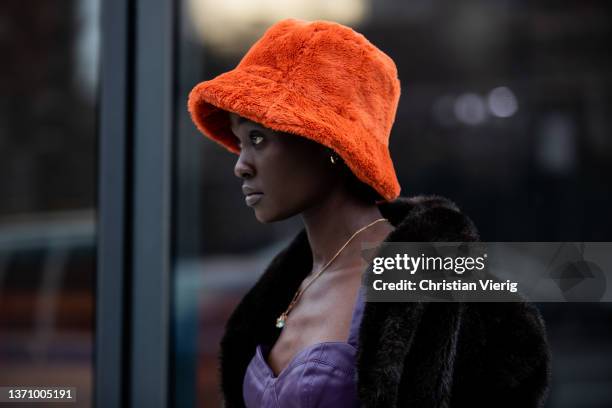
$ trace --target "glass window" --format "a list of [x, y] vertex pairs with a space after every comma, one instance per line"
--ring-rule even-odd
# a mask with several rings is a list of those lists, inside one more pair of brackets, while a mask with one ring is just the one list
[[0, 26], [3, 61], [0, 67], [0, 87], [2, 94], [0, 101], [0, 306], [0, 384], [24, 386], [68, 386], [77, 388], [77, 407], [92, 407], [94, 316], [96, 177], [96, 115], [99, 49], [99, 0], [79, 0], [68, 2], [30, 2], [4, 1], [0, 7]]

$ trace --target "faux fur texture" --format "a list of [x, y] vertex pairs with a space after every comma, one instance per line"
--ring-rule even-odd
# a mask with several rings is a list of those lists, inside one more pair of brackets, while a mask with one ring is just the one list
[[232, 152], [239, 153], [237, 141], [231, 130], [227, 110], [275, 130], [302, 136], [335, 150], [358, 178], [375, 189], [385, 200], [390, 201], [399, 196], [400, 188], [388, 148], [390, 132], [394, 121], [400, 94], [400, 86], [394, 61], [360, 34], [348, 27], [328, 21], [306, 21], [294, 19], [284, 19], [275, 24], [252, 46], [236, 68], [195, 86], [189, 95], [188, 108], [192, 119], [200, 131]]
[[[541, 406], [546, 396], [550, 377], [550, 357], [544, 324], [539, 313], [532, 305], [524, 303], [384, 303], [367, 302], [364, 310], [357, 353], [358, 391], [362, 406], [372, 408], [495, 407], [524, 408]], [[223, 396], [228, 408], [243, 407], [242, 384], [246, 369], [258, 343], [274, 343], [281, 332], [274, 327], [275, 318], [284, 310], [302, 281], [311, 270], [312, 261], [309, 243], [303, 229], [287, 247], [274, 258], [262, 276], [242, 300], [228, 320], [221, 344], [220, 371]], [[439, 196], [416, 196], [379, 204], [380, 212], [397, 228], [384, 239], [388, 242], [476, 241], [480, 238], [473, 222], [449, 200]]]

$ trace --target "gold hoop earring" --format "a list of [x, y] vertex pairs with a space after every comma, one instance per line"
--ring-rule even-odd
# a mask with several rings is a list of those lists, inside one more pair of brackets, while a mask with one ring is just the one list
[[329, 157], [332, 164], [336, 164], [340, 159], [340, 157], [334, 152], [335, 153], [331, 153]]

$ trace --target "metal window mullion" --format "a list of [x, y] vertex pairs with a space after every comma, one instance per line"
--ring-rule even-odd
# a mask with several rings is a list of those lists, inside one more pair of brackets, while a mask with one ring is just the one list
[[126, 376], [125, 351], [126, 297], [127, 278], [126, 257], [127, 231], [126, 224], [127, 198], [125, 194], [129, 169], [126, 154], [130, 135], [131, 63], [130, 55], [132, 43], [130, 31], [132, 0], [106, 0], [101, 3], [102, 16], [101, 25], [101, 55], [98, 148], [98, 186], [96, 235], [97, 239], [95, 349], [93, 398], [95, 407], [123, 407]]
[[135, 93], [133, 162], [132, 253], [132, 291], [130, 407], [162, 408], [167, 406], [168, 401], [170, 280], [171, 152], [174, 56], [173, 52], [174, 30], [174, 3], [170, 0], [136, 0]]

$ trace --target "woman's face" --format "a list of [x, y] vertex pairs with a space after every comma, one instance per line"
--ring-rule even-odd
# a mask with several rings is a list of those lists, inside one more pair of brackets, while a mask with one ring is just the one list
[[242, 190], [245, 195], [245, 203], [254, 209], [257, 219], [264, 223], [285, 219], [300, 213], [323, 200], [340, 182], [338, 175], [329, 159], [329, 150], [319, 144], [302, 137], [272, 130], [235, 114], [230, 112], [231, 129], [240, 142], [241, 151], [234, 168], [235, 175], [243, 180]]

